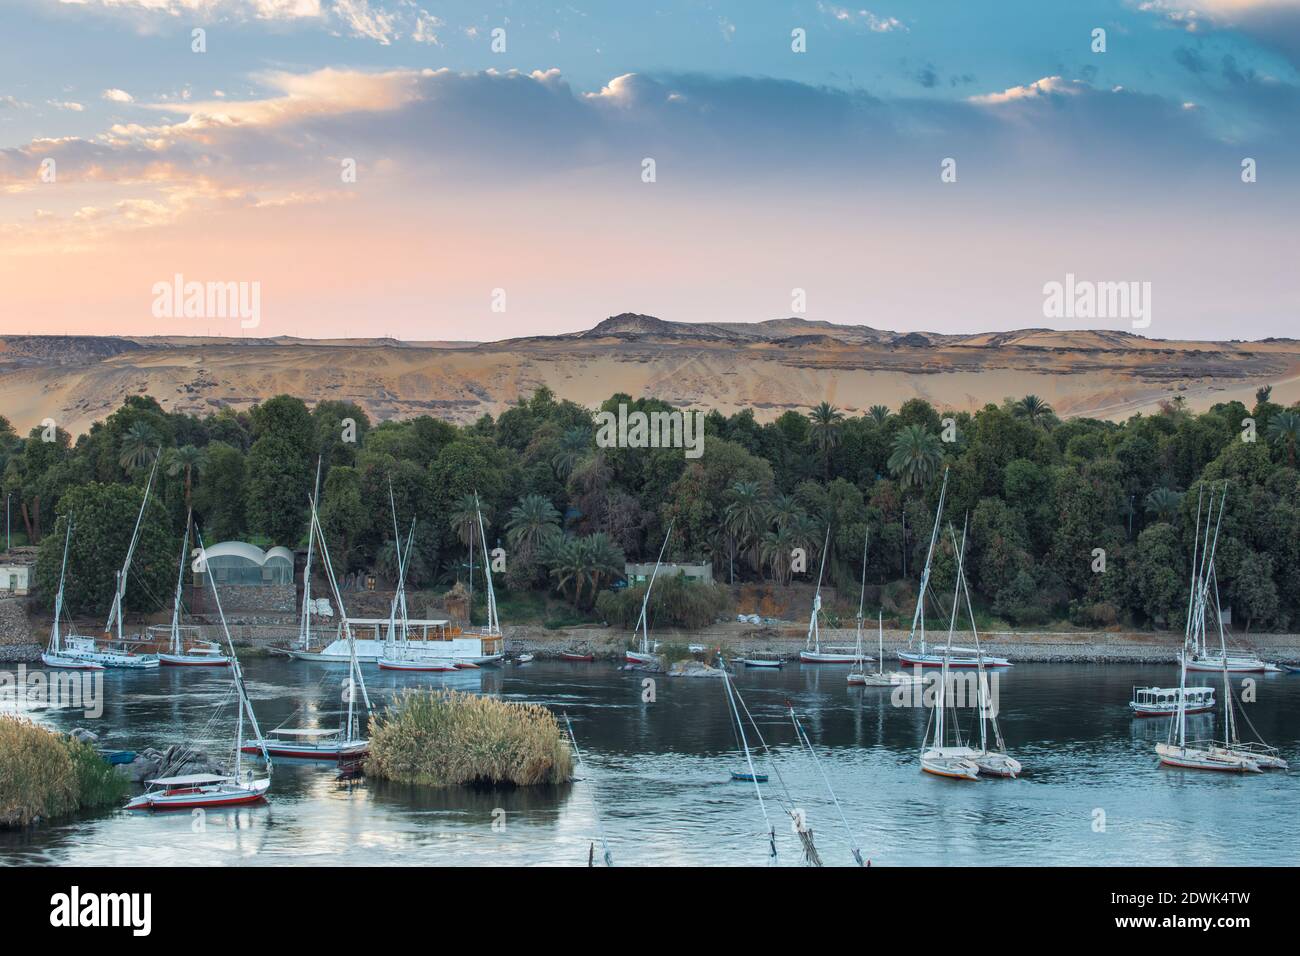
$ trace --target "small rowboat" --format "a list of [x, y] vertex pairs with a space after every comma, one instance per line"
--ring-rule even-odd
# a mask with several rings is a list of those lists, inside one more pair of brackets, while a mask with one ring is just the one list
[[130, 764], [134, 761], [137, 755], [136, 751], [125, 750], [127, 751], [100, 751], [101, 756], [108, 764], [113, 766]]
[[1300, 664], [1283, 664], [1283, 666], [1287, 672], [1292, 673], [1300, 673]]
[[515, 663], [524, 664], [531, 662], [536, 658], [532, 653], [526, 653], [518, 656]]
[[561, 652], [560, 656], [562, 660], [578, 662], [593, 662], [595, 659], [593, 653], [581, 654], [573, 652]]
[[732, 771], [731, 776], [732, 781], [755, 782], [761, 783], [768, 781], [768, 775], [759, 773], [755, 774], [751, 774], [747, 772], [740, 772]]
[[456, 669], [480, 669], [479, 665], [470, 661], [463, 661], [457, 660], [455, 664]]
[[805, 663], [848, 664], [856, 663], [861, 660], [872, 661], [870, 657], [863, 658], [854, 648], [842, 647], [844, 648], [828, 648], [824, 650], [816, 649], [800, 651], [800, 660]]
[[785, 662], [781, 659], [777, 658], [749, 658], [747, 659], [741, 659], [738, 661], [748, 667], [769, 668], [781, 668]]
[[937, 747], [921, 753], [921, 769], [927, 773], [953, 779], [974, 780], [978, 779], [981, 767], [971, 758], [975, 753], [966, 747]]

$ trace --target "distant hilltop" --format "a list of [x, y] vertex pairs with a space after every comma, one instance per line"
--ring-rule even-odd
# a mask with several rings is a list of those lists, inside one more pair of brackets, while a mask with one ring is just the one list
[[1192, 409], [1235, 398], [1252, 405], [1256, 388], [1272, 385], [1274, 401], [1300, 401], [1300, 342], [1289, 339], [1236, 342], [1158, 340], [1119, 330], [1061, 331], [1040, 328], [971, 334], [905, 333], [791, 317], [756, 322], [681, 323], [629, 311], [604, 319], [585, 331], [491, 342], [157, 336], [0, 336], [0, 412], [24, 432], [49, 417], [76, 435], [117, 408], [128, 394], [150, 393], [166, 408], [201, 415], [227, 406], [241, 410], [280, 392], [308, 400], [344, 399], [356, 402], [377, 420], [428, 414], [460, 422], [499, 412], [540, 386], [591, 408], [616, 393], [656, 396], [681, 407], [714, 408], [726, 414], [750, 408], [761, 421], [826, 400], [855, 415], [878, 403], [895, 408], [911, 397], [923, 398], [940, 408], [962, 411], [1032, 392], [1049, 402], [1059, 415], [1122, 418], [1181, 395]]

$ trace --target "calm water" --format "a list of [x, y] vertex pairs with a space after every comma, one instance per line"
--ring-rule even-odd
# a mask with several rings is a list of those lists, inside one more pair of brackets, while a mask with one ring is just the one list
[[[332, 766], [277, 761], [269, 805], [208, 813], [202, 829], [188, 814], [98, 813], [19, 835], [0, 833], [0, 863], [164, 864], [583, 864], [596, 833], [595, 797], [616, 865], [765, 864], [765, 829], [753, 785], [729, 781], [730, 770], [743, 769], [720, 681], [659, 677], [655, 703], [642, 703], [642, 677], [607, 664], [537, 662], [447, 675], [393, 675], [367, 666], [367, 684], [377, 704], [407, 686], [450, 686], [568, 711], [588, 766], [578, 781], [565, 787], [506, 791], [434, 790], [335, 780]], [[842, 666], [793, 666], [780, 671], [742, 670], [735, 681], [773, 748], [794, 805], [804, 810], [825, 864], [850, 864], [849, 841], [810, 757], [798, 749], [783, 703], [793, 702], [816, 746], [857, 841], [874, 865], [997, 864], [1293, 865], [1300, 861], [1300, 777], [1276, 773], [1243, 777], [1158, 768], [1151, 748], [1165, 733], [1166, 721], [1131, 719], [1126, 706], [1133, 685], [1178, 683], [1171, 666], [1019, 665], [1001, 677], [1002, 726], [1011, 751], [1027, 768], [1021, 780], [947, 781], [919, 772], [917, 754], [928, 711], [891, 706], [888, 689], [847, 688]], [[221, 673], [165, 668], [153, 673], [106, 672], [104, 717], [88, 722], [78, 712], [46, 711], [30, 715], [62, 730], [83, 724], [100, 733], [102, 746], [131, 749], [182, 742], [203, 730], [230, 686]], [[343, 667], [270, 659], [246, 664], [250, 693], [263, 726], [336, 724]], [[1300, 757], [1300, 676], [1263, 676], [1249, 715], [1262, 734], [1296, 765]], [[785, 795], [774, 773], [762, 790], [777, 831], [781, 864], [799, 864], [799, 844], [781, 807]], [[198, 744], [219, 752], [233, 736], [234, 710], [228, 705]], [[1205, 736], [1220, 716], [1189, 717], [1193, 731]], [[496, 809], [505, 810], [505, 828], [492, 827]], [[16, 703], [10, 690], [0, 708], [12, 713]], [[1105, 814], [1105, 832], [1093, 830], [1098, 811]]]

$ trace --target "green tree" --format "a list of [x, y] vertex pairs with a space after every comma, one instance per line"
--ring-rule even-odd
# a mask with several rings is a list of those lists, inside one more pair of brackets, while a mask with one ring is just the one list
[[922, 425], [905, 425], [895, 437], [888, 463], [891, 473], [898, 478], [904, 487], [924, 487], [936, 477], [943, 460], [943, 454], [938, 437], [926, 430]]
[[160, 439], [156, 430], [144, 421], [136, 421], [129, 428], [122, 439], [119, 457], [119, 463], [123, 469], [132, 472], [148, 467], [152, 462], [157, 451]]
[[510, 510], [507, 520], [507, 539], [515, 553], [515, 560], [529, 562], [547, 539], [560, 533], [559, 523], [560, 515], [549, 500], [539, 495], [526, 495]]
[[1050, 419], [1053, 413], [1050, 405], [1036, 395], [1030, 394], [1020, 399], [1013, 407], [1015, 416], [1026, 418], [1033, 426]]
[[1277, 446], [1285, 451], [1288, 467], [1296, 468], [1297, 443], [1300, 443], [1300, 413], [1288, 410], [1279, 412], [1272, 416], [1268, 423], [1267, 431], [1270, 442]]
[[190, 443], [175, 449], [169, 449], [164, 456], [166, 474], [173, 477], [184, 474], [184, 499], [187, 510], [191, 505], [192, 501], [193, 476], [202, 472], [206, 462], [205, 452]]
[[254, 440], [247, 457], [247, 495], [246, 512], [250, 530], [267, 536], [274, 543], [294, 546], [306, 536], [308, 501], [314, 482], [314, 424], [305, 404], [299, 399], [281, 394], [256, 407], [250, 413]]
[[810, 439], [822, 462], [823, 477], [828, 480], [830, 467], [830, 454], [838, 443], [840, 435], [840, 426], [844, 418], [844, 414], [824, 400], [808, 413], [810, 424]]

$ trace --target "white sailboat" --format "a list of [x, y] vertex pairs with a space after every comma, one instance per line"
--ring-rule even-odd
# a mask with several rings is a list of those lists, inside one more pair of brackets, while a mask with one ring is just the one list
[[140, 509], [122, 568], [117, 572], [115, 593], [108, 621], [103, 629], [110, 635], [116, 630], [116, 641], [99, 641], [91, 637], [69, 634], [62, 637], [60, 656], [67, 660], [100, 665], [109, 668], [138, 669], [151, 669], [159, 666], [158, 654], [139, 653], [130, 649], [123, 633], [123, 603], [131, 564], [140, 536], [142, 521], [148, 502], [160, 455], [156, 455], [145, 489]]
[[924, 679], [920, 673], [909, 673], [902, 671], [896, 671], [886, 674], [883, 669], [884, 654], [883, 647], [883, 611], [878, 611], [878, 655], [876, 659], [877, 667], [874, 671], [868, 671], [865, 665], [873, 660], [862, 653], [862, 624], [864, 616], [865, 588], [865, 580], [867, 557], [867, 542], [864, 537], [864, 550], [862, 580], [859, 609], [856, 620], [855, 664], [847, 676], [847, 683], [851, 686], [910, 686], [922, 683]]
[[638, 619], [636, 633], [640, 634], [637, 650], [630, 649], [626, 651], [625, 659], [628, 663], [650, 665], [658, 663], [657, 653], [659, 646], [657, 641], [652, 642], [649, 635], [648, 618], [648, 606], [653, 586], [675, 523], [674, 518], [669, 525], [656, 562], [646, 589], [640, 614]]
[[104, 665], [98, 663], [65, 656], [63, 652], [63, 638], [61, 626], [64, 610], [64, 591], [66, 576], [68, 551], [74, 524], [72, 515], [68, 514], [65, 542], [59, 586], [55, 599], [53, 621], [50, 639], [46, 650], [41, 655], [42, 663], [47, 667], [66, 670], [105, 670]]
[[[964, 525], [962, 538], [958, 553], [957, 575], [960, 593], [964, 596], [966, 610], [969, 616], [977, 661], [976, 683], [979, 732], [979, 746], [970, 758], [979, 766], [981, 775], [1015, 778], [1021, 773], [1023, 768], [1020, 762], [1007, 754], [1006, 747], [997, 719], [995, 707], [989, 699], [989, 687], [987, 675], [983, 663], [983, 656], [964, 566], [964, 558], [968, 528]], [[950, 524], [950, 532], [955, 548], [957, 543]]]
[[906, 649], [900, 650], [897, 655], [900, 662], [923, 667], [942, 667], [966, 669], [977, 668], [1004, 668], [1012, 665], [1008, 659], [985, 654], [978, 654], [974, 648], [952, 647], [950, 642], [941, 654], [928, 649], [925, 633], [924, 607], [928, 589], [934, 551], [938, 538], [946, 495], [948, 472], [946, 468], [922, 576], [913, 620]]
[[[934, 729], [933, 743], [928, 733], [922, 747], [920, 762], [922, 771], [935, 775], [954, 779], [977, 780], [982, 768], [976, 760], [977, 750], [962, 743], [960, 729], [955, 720], [955, 708], [952, 730], [954, 744], [947, 743], [946, 715], [949, 705], [947, 698], [949, 671], [949, 656], [961, 586], [961, 553], [959, 553], [957, 578], [950, 618], [948, 642], [941, 655], [941, 673], [936, 692], [932, 725]], [[923, 572], [923, 586], [928, 577], [930, 561], [928, 556], [926, 567]], [[935, 537], [932, 533], [931, 548], [932, 554]], [[941, 507], [943, 498], [941, 491]]]
[[[1213, 505], [1213, 494], [1206, 515], [1204, 542], [1201, 533], [1201, 503], [1199, 499], [1189, 604], [1183, 649], [1179, 656], [1180, 678], [1177, 710], [1166, 742], [1157, 744], [1155, 749], [1161, 764], [1180, 768], [1242, 773], [1261, 773], [1265, 766], [1284, 770], [1286, 765], [1274, 749], [1261, 744], [1243, 745], [1238, 741], [1233, 716], [1233, 698], [1226, 652], [1221, 657], [1220, 668], [1223, 678], [1225, 717], [1224, 741], [1187, 741], [1186, 720], [1190, 696], [1186, 681], [1191, 657], [1195, 648], [1204, 646], [1205, 611], [1208, 603], [1210, 581], [1213, 577], [1217, 544], [1226, 498], [1226, 484], [1216, 520]], [[1250, 751], [1252, 747], [1259, 747], [1258, 755]], [[1216, 613], [1218, 601], [1216, 584]]]
[[[242, 673], [224, 616], [213, 576], [209, 573], [208, 578], [221, 622], [229, 653], [233, 687], [238, 697], [237, 722], [234, 751], [234, 769], [232, 774], [195, 774], [156, 778], [145, 781], [146, 791], [128, 802], [126, 808], [130, 810], [173, 810], [197, 808], [215, 808], [255, 803], [265, 799], [271, 784], [272, 763], [270, 755], [264, 750], [265, 765], [263, 775], [259, 776], [254, 768], [243, 767], [242, 756], [246, 749], [243, 738], [245, 714], [258, 738], [262, 735], [245, 687]], [[196, 533], [196, 538], [202, 553], [202, 538]]]
[[231, 659], [222, 653], [218, 643], [196, 639], [198, 628], [192, 625], [183, 625], [181, 621], [183, 606], [182, 600], [184, 575], [188, 554], [189, 531], [192, 519], [192, 511], [188, 515], [183, 539], [171, 621], [168, 631], [168, 651], [158, 653], [159, 663], [168, 666], [227, 666]]
[[828, 526], [822, 553], [817, 586], [814, 596], [805, 647], [800, 653], [800, 661], [807, 663], [817, 663], [852, 664], [860, 660], [861, 656], [860, 638], [857, 649], [839, 646], [821, 647], [819, 620], [822, 604], [820, 591], [829, 549], [829, 538], [830, 530]]
[[277, 727], [264, 737], [260, 734], [243, 747], [245, 752], [307, 760], [342, 760], [364, 756], [368, 751], [368, 739], [360, 735], [356, 710], [356, 690], [360, 690], [366, 709], [370, 712], [370, 702], [355, 650], [356, 644], [344, 606], [314, 502], [311, 508], [311, 528], [320, 545], [320, 552], [333, 597], [339, 609], [348, 646], [351, 650], [345, 696], [347, 706], [338, 728], [308, 727]]

